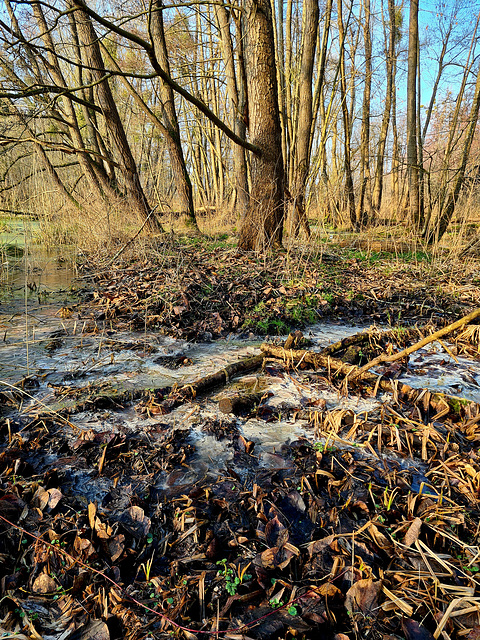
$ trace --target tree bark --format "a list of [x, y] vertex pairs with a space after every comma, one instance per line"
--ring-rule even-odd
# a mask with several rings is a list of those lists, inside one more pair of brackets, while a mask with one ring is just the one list
[[[343, 46], [340, 53], [340, 96], [343, 120], [344, 136], [343, 142], [344, 152], [345, 192], [350, 221], [353, 229], [358, 231], [359, 225], [356, 216], [356, 210], [352, 168], [351, 159], [351, 124], [350, 113], [348, 108], [345, 57], [345, 50]], [[345, 31], [342, 14], [343, 8], [342, 0], [338, 0], [338, 23], [339, 37], [341, 41], [345, 42]]]
[[239, 248], [245, 250], [262, 250], [281, 245], [282, 241], [284, 213], [284, 171], [281, 138], [272, 18], [271, 8], [269, 0], [247, 0], [245, 7], [245, 50], [248, 102], [249, 136], [254, 145], [260, 149], [260, 153], [254, 153], [251, 160], [251, 177], [252, 185], [247, 213], [243, 220], [240, 233]]
[[385, 103], [378, 141], [373, 189], [372, 194], [372, 210], [376, 216], [379, 212], [381, 207], [383, 191], [383, 181], [385, 154], [388, 132], [390, 122], [393, 98], [394, 84], [393, 80], [394, 74], [394, 64], [396, 33], [395, 14], [395, 7], [394, 0], [388, 0], [389, 28], [388, 47], [386, 63], [386, 69], [387, 81], [385, 97]]
[[304, 227], [308, 239], [311, 235], [305, 208], [305, 192], [310, 163], [310, 157], [313, 109], [313, 97], [312, 92], [313, 72], [317, 40], [319, 17], [319, 11], [318, 0], [304, 0], [302, 21], [303, 25], [303, 38], [301, 56], [300, 76], [298, 90], [298, 123], [296, 133], [295, 156], [295, 172], [293, 190], [293, 202], [291, 217], [290, 231], [294, 237], [298, 235], [300, 225]]
[[[370, 0], [364, 0], [364, 8], [365, 12], [364, 25], [365, 72], [365, 77], [363, 98], [361, 136], [360, 153], [360, 191], [358, 201], [357, 219], [358, 223], [361, 227], [365, 227], [370, 216], [371, 206], [371, 197], [368, 197], [367, 189], [370, 189], [370, 172], [369, 159], [370, 137], [370, 108], [372, 76], [372, 55], [371, 26]], [[368, 201], [365, 207], [365, 201], [366, 197]]]
[[[136, 166], [108, 81], [105, 77], [106, 73], [103, 58], [101, 54], [98, 37], [94, 29], [89, 15], [80, 9], [75, 14], [80, 44], [92, 77], [96, 83], [96, 93], [99, 105], [102, 111], [109, 134], [117, 153], [118, 161], [122, 171], [125, 182], [127, 200], [142, 221], [149, 219], [149, 229], [154, 232], [159, 230], [158, 223], [155, 217], [150, 215], [150, 208], [142, 188]], [[76, 0], [72, 0], [73, 5], [76, 6]]]
[[426, 236], [429, 243], [439, 240], [445, 233], [451, 220], [464, 183], [466, 168], [477, 126], [480, 109], [480, 67], [477, 72], [476, 82], [474, 94], [468, 120], [468, 125], [462, 149], [460, 162], [455, 179], [451, 187], [444, 206], [440, 214], [436, 229], [431, 230]]
[[[227, 88], [232, 115], [232, 127], [236, 134], [243, 138], [246, 134], [246, 125], [240, 102], [232, 38], [230, 30], [230, 17], [224, 5], [215, 5], [215, 9], [220, 35], [221, 50], [225, 65]], [[234, 145], [232, 150], [233, 156], [235, 196], [232, 203], [238, 216], [242, 219], [246, 214], [248, 202], [248, 184], [246, 158], [244, 149], [239, 145]], [[243, 58], [237, 57], [239, 65], [243, 64]], [[242, 33], [237, 33], [237, 39], [241, 40]], [[237, 22], [237, 31], [240, 26], [240, 21]]]
[[406, 145], [408, 181], [410, 212], [411, 220], [417, 230], [422, 223], [420, 211], [419, 186], [419, 164], [417, 144], [417, 78], [418, 56], [418, 14], [419, 4], [418, 0], [410, 0], [409, 29], [408, 60], [407, 91], [407, 141]]
[[[163, 119], [167, 134], [165, 138], [171, 163], [173, 176], [180, 205], [180, 214], [185, 216], [188, 225], [198, 230], [194, 209], [192, 187], [191, 181], [187, 171], [180, 136], [180, 132], [172, 87], [160, 78], [160, 97], [162, 105]], [[163, 0], [154, 0], [151, 6], [151, 12], [149, 16], [149, 26], [155, 55], [162, 69], [170, 76], [170, 66], [166, 44], [163, 17]]]

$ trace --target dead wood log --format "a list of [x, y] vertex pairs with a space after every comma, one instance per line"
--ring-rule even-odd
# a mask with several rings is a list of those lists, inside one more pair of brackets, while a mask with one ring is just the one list
[[248, 394], [236, 394], [232, 396], [222, 397], [219, 401], [219, 408], [222, 413], [231, 413], [238, 415], [242, 413], [251, 411], [253, 407], [260, 402], [264, 394], [262, 393], [250, 393]]
[[[294, 363], [298, 366], [299, 364], [304, 363], [311, 365], [315, 369], [323, 368], [343, 378], [348, 375], [351, 380], [352, 374], [359, 371], [359, 367], [329, 356], [325, 356], [320, 353], [304, 350], [283, 349], [283, 347], [265, 343], [261, 344], [261, 350], [264, 355]], [[379, 376], [367, 372], [357, 379], [370, 384], [376, 384]]]
[[360, 383], [373, 387], [372, 395], [376, 395], [377, 389], [392, 393], [395, 399], [403, 399], [418, 405], [426, 412], [431, 409], [437, 413], [437, 417], [451, 411], [458, 413], [469, 406], [474, 414], [480, 414], [480, 405], [474, 402], [467, 401], [461, 398], [441, 393], [431, 392], [424, 389], [417, 389], [399, 381], [386, 379], [381, 376], [367, 371], [360, 373], [361, 368], [349, 363], [345, 363], [340, 360], [314, 352], [302, 350], [286, 350], [279, 346], [263, 343], [260, 348], [265, 356], [277, 358], [298, 365], [303, 362], [310, 364], [315, 369], [326, 369], [329, 374], [334, 374], [341, 378], [346, 378], [346, 382], [356, 385]]
[[424, 338], [413, 345], [397, 353], [390, 356], [383, 354], [375, 358], [360, 368], [349, 377], [352, 379], [360, 376], [373, 367], [379, 364], [387, 362], [393, 362], [409, 356], [411, 354], [430, 343], [442, 337], [447, 335], [469, 323], [480, 316], [480, 307], [459, 320], [443, 328]]
[[230, 364], [220, 370], [181, 387], [176, 386], [153, 389], [135, 389], [122, 391], [115, 389], [100, 389], [96, 390], [90, 386], [82, 390], [76, 389], [77, 393], [84, 391], [86, 395], [70, 406], [45, 407], [35, 417], [46, 416], [62, 418], [86, 410], [90, 410], [101, 407], [107, 407], [120, 408], [129, 403], [140, 400], [136, 407], [141, 413], [167, 413], [187, 400], [191, 399], [216, 387], [224, 385], [237, 375], [261, 368], [264, 359], [264, 355], [255, 355]]
[[344, 350], [352, 346], [356, 346], [371, 340], [373, 336], [376, 337], [374, 333], [369, 330], [364, 330], [360, 332], [350, 336], [348, 336], [336, 342], [329, 345], [323, 349], [319, 353], [323, 356], [330, 356], [339, 351]]
[[222, 369], [211, 374], [203, 377], [196, 381], [181, 387], [173, 387], [160, 390], [162, 394], [162, 399], [159, 403], [155, 403], [156, 412], [167, 413], [187, 400], [191, 399], [216, 387], [225, 385], [233, 378], [238, 375], [244, 373], [260, 368], [263, 365], [264, 355], [256, 355], [228, 365]]

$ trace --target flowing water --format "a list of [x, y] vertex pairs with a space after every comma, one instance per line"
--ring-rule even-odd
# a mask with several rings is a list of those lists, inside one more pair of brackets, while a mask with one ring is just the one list
[[[29, 399], [22, 409], [22, 420], [50, 409], [55, 410], [75, 403], [71, 393], [59, 394], [58, 389], [91, 388], [122, 391], [188, 384], [241, 358], [258, 353], [262, 339], [240, 340], [235, 337], [210, 343], [191, 343], [148, 332], [127, 333], [86, 329], [88, 317], [83, 318], [75, 307], [72, 266], [57, 254], [45, 251], [38, 245], [3, 239], [0, 306], [0, 388], [7, 389], [26, 376], [33, 376]], [[131, 406], [75, 412], [64, 429], [65, 438], [73, 442], [80, 432], [103, 434], [139, 434], [154, 446], [160, 446], [166, 430], [183, 429], [196, 450], [193, 458], [178, 469], [160, 474], [156, 482], [159, 490], [180, 491], [200, 477], [214, 476], [219, 470], [235, 469], [238, 474], [245, 473], [245, 459], [227, 442], [211, 434], [204, 426], [212, 423], [232, 425], [245, 440], [254, 443], [254, 457], [257, 468], [280, 469], [290, 464], [281, 452], [284, 444], [304, 437], [312, 443], [318, 437], [306, 420], [284, 419], [266, 421], [252, 417], [244, 419], [220, 414], [217, 399], [226, 392], [236, 389], [267, 392], [271, 395], [263, 404], [274, 413], [290, 408], [297, 410], [313, 400], [324, 402], [327, 409], [349, 409], [358, 415], [375, 410], [387, 398], [379, 394], [377, 398], [345, 397], [326, 384], [305, 384], [300, 377], [283, 371], [246, 375], [199, 402], [185, 404], [166, 415], [142, 415]], [[408, 370], [402, 379], [411, 386], [423, 387], [480, 402], [480, 362], [465, 358], [454, 358], [435, 343], [411, 356]], [[361, 327], [330, 324], [313, 326], [306, 332], [313, 343], [312, 349], [318, 350], [344, 337], [362, 331]], [[108, 480], [83, 469], [73, 472], [76, 493], [101, 500], [111, 485]], [[55, 462], [55, 455], [50, 452], [43, 461], [47, 467]], [[421, 463], [413, 467], [418, 481], [422, 476]], [[18, 229], [18, 239], [27, 235]]]

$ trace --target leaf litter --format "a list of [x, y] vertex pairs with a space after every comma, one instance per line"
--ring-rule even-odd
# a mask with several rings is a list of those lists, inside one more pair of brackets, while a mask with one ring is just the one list
[[[169, 357], [161, 349], [144, 357], [166, 358], [158, 366], [171, 365], [171, 384], [123, 388], [115, 395], [102, 378], [61, 380], [49, 388], [52, 397], [37, 401], [38, 386], [29, 381], [1, 391], [0, 440], [0, 628], [4, 638], [131, 639], [180, 637], [292, 638], [473, 638], [480, 636], [480, 567], [479, 522], [480, 462], [478, 452], [480, 409], [474, 393], [466, 400], [452, 384], [438, 390], [414, 389], [407, 359], [382, 364], [364, 379], [347, 375], [381, 354], [391, 355], [434, 330], [426, 327], [403, 331], [370, 330], [312, 351], [327, 359], [321, 366], [297, 334], [288, 345], [265, 343], [262, 355], [248, 347], [231, 352], [222, 365], [211, 366], [199, 380], [183, 375], [196, 357], [183, 345]], [[478, 356], [478, 325], [468, 325], [452, 336], [442, 359]], [[141, 340], [132, 339], [125, 351], [141, 351]], [[237, 364], [257, 358], [251, 369]], [[173, 305], [170, 317], [185, 315]], [[114, 317], [120, 324], [126, 317], [123, 311]]]

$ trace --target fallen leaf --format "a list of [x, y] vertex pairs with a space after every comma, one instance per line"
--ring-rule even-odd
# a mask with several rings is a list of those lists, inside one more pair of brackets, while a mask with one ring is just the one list
[[331, 535], [322, 539], [317, 541], [314, 541], [308, 545], [308, 551], [311, 558], [315, 555], [320, 553], [330, 546], [335, 539], [335, 535]]
[[124, 549], [124, 545], [125, 537], [123, 534], [119, 534], [112, 539], [108, 544], [108, 548], [110, 553], [112, 562], [115, 562], [122, 554]]
[[382, 583], [380, 580], [376, 581], [370, 578], [366, 579], [362, 579], [353, 584], [347, 592], [345, 602], [345, 607], [348, 612], [352, 613], [360, 611], [366, 615], [373, 615], [379, 606], [378, 600], [382, 589]]
[[418, 539], [422, 524], [421, 518], [417, 517], [412, 521], [405, 535], [404, 540], [404, 544], [409, 547]]
[[69, 636], [69, 640], [110, 640], [110, 633], [107, 624], [102, 620], [93, 620], [75, 630], [73, 634]]
[[402, 628], [406, 638], [406, 640], [434, 640], [434, 636], [424, 627], [416, 621], [411, 619], [402, 619]]
[[32, 589], [33, 593], [40, 594], [45, 594], [52, 593], [56, 591], [58, 586], [54, 579], [49, 576], [48, 574], [42, 573], [35, 580], [33, 584]]
[[323, 584], [318, 588], [314, 591], [319, 595], [326, 597], [330, 598], [338, 596], [342, 596], [342, 591], [332, 583], [328, 582]]
[[54, 509], [62, 498], [63, 496], [62, 492], [58, 489], [54, 488], [47, 490], [48, 498], [48, 505], [49, 509]]
[[96, 506], [94, 503], [90, 502], [88, 505], [88, 516], [90, 528], [95, 531], [95, 522], [96, 510]]
[[268, 569], [274, 569], [277, 565], [275, 560], [278, 553], [278, 547], [274, 547], [265, 550], [261, 554], [261, 564], [263, 568]]
[[279, 520], [277, 516], [276, 516], [268, 522], [265, 527], [265, 534], [267, 542], [270, 547], [276, 547], [281, 548], [288, 542], [289, 536], [288, 530], [285, 527]]
[[32, 500], [33, 505], [43, 511], [48, 504], [49, 496], [48, 492], [42, 487], [39, 487], [35, 493]]

